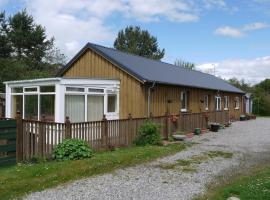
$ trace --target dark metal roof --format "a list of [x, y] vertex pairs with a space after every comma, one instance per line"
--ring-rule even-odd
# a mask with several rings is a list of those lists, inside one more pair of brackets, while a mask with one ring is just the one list
[[120, 68], [141, 81], [145, 83], [150, 82], [154, 82], [164, 84], [176, 85], [216, 90], [232, 92], [237, 93], [244, 93], [243, 91], [235, 87], [223, 80], [212, 75], [193, 70], [191, 70], [181, 67], [159, 61], [153, 60], [123, 52], [113, 49], [90, 43], [88, 43], [66, 66], [61, 69], [58, 75], [62, 76], [72, 65], [87, 49], [91, 49], [97, 53], [104, 57]]

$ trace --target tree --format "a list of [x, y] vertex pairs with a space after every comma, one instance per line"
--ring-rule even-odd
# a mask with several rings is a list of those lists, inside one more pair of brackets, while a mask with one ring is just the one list
[[254, 86], [254, 93], [253, 109], [253, 113], [261, 115], [268, 116], [270, 115], [270, 79], [264, 79], [266, 80], [262, 81]]
[[183, 67], [188, 69], [195, 70], [195, 64], [190, 62], [186, 62], [186, 61], [180, 59], [176, 59], [174, 63], [176, 66]]
[[28, 66], [34, 67], [38, 69], [42, 69], [43, 64], [42, 60], [45, 56], [47, 51], [53, 47], [54, 43], [54, 39], [52, 38], [47, 39], [45, 28], [40, 25], [35, 24], [32, 16], [26, 13], [26, 9], [22, 11], [17, 13], [9, 18], [9, 23], [10, 29], [8, 32], [8, 36], [10, 40], [13, 50], [14, 54], [19, 60], [24, 59], [30, 65]]
[[7, 21], [4, 12], [0, 12], [0, 58], [5, 58], [10, 57], [11, 51], [12, 53], [12, 49], [7, 33], [8, 35], [9, 30]]
[[243, 79], [239, 80], [236, 78], [232, 78], [228, 80], [229, 83], [242, 90], [245, 92], [253, 92], [254, 90], [252, 86]]
[[0, 92], [4, 91], [3, 81], [38, 78], [54, 76], [59, 68], [65, 64], [65, 56], [54, 45], [54, 39], [47, 37], [45, 28], [35, 23], [34, 19], [31, 15], [27, 14], [26, 10], [17, 13], [7, 19], [4, 12], [0, 13], [0, 87]]
[[159, 60], [163, 58], [165, 54], [165, 49], [159, 49], [157, 39], [156, 37], [150, 35], [150, 33], [146, 30], [141, 30], [140, 27], [136, 26], [136, 27], [129, 26], [124, 29], [125, 30], [120, 30], [116, 39], [114, 42], [114, 47], [118, 50], [134, 54], [148, 58], [152, 59]]

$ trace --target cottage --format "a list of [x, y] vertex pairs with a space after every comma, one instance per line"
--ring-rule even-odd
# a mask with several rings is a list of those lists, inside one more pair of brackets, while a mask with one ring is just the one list
[[104, 113], [108, 119], [120, 119], [127, 118], [130, 113], [135, 117], [145, 117], [150, 115], [150, 113], [154, 116], [161, 116], [168, 112], [171, 114], [205, 112], [216, 111], [228, 111], [233, 118], [237, 118], [244, 112], [244, 92], [221, 79], [211, 75], [161, 62], [126, 53], [91, 43], [87, 43], [66, 66], [61, 69], [56, 78], [16, 81], [11, 81], [5, 82], [6, 86], [6, 117], [14, 117], [17, 110], [22, 112], [23, 118], [61, 122], [64, 122], [65, 116], [69, 116], [72, 122], [101, 120]]

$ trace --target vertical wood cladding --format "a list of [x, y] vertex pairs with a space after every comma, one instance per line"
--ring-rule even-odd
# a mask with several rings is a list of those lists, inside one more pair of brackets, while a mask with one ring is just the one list
[[[112, 79], [116, 79], [120, 80], [120, 118], [127, 118], [128, 114], [131, 113], [133, 117], [143, 117], [147, 116], [148, 106], [148, 86], [143, 84], [135, 78], [119, 68], [98, 54], [91, 50], [87, 50], [64, 74], [63, 77], [82, 77]], [[180, 110], [180, 92], [184, 90], [188, 91], [188, 111], [193, 113], [206, 111], [200, 100], [202, 100], [204, 95], [209, 95], [209, 111], [215, 111], [215, 96], [217, 91], [193, 88], [189, 88], [167, 85], [156, 85], [154, 89], [151, 93], [151, 111], [154, 116], [159, 116], [164, 115], [166, 111], [170, 112], [172, 114], [178, 114]], [[223, 92], [219, 92], [221, 99], [222, 110], [224, 110], [224, 96], [229, 96], [229, 110], [231, 116], [238, 118], [243, 111], [242, 106], [242, 95], [233, 93]], [[234, 107], [234, 99], [238, 96], [240, 100], [240, 107], [237, 111]]]

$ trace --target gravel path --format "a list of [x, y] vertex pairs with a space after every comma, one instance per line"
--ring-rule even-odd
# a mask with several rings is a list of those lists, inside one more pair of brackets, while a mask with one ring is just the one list
[[[25, 199], [37, 199], [41, 200], [46, 199], [93, 199], [97, 200], [112, 199], [143, 199], [147, 200], [156, 199], [191, 199], [205, 190], [207, 184], [214, 181], [217, 176], [228, 176], [229, 171], [233, 172], [236, 169], [244, 169], [241, 167], [246, 167], [255, 163], [262, 162], [266, 159], [270, 151], [270, 118], [259, 118], [256, 120], [241, 122], [236, 122], [230, 127], [215, 133], [210, 132], [187, 140], [196, 143], [186, 150], [156, 161], [116, 171], [112, 173], [81, 180], [66, 184], [53, 189], [46, 190], [41, 192], [32, 193]], [[223, 155], [217, 155], [213, 157], [209, 157], [210, 150], [221, 153], [228, 153]], [[185, 163], [180, 164], [179, 160], [189, 161], [192, 163]], [[230, 157], [229, 152], [234, 154], [231, 158], [225, 158], [224, 156]]]

